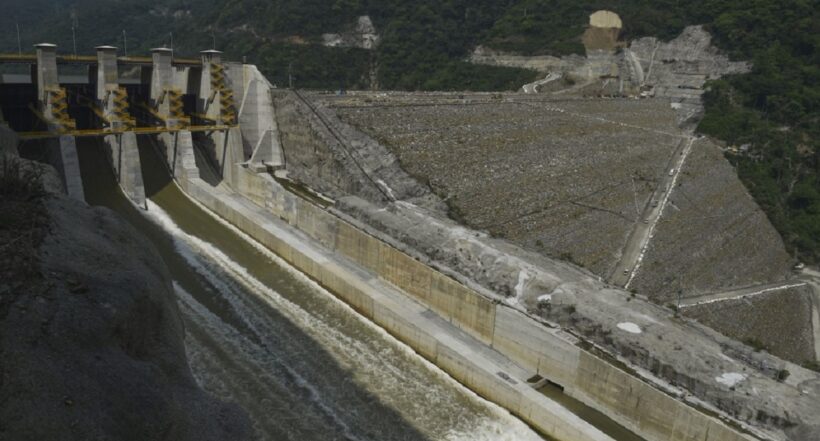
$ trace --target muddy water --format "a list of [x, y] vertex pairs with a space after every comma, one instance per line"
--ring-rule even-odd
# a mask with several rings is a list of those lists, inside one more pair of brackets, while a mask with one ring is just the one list
[[140, 141], [149, 212], [140, 212], [122, 196], [101, 153], [98, 140], [77, 140], [87, 201], [93, 205], [107, 206], [126, 218], [156, 246], [170, 270], [187, 330], [186, 343], [192, 369], [202, 386], [216, 395], [238, 402], [250, 415], [260, 440], [371, 440], [375, 441], [458, 440], [539, 440], [543, 439], [506, 411], [476, 396], [378, 328], [371, 325], [319, 287], [191, 202], [170, 182], [147, 137]]

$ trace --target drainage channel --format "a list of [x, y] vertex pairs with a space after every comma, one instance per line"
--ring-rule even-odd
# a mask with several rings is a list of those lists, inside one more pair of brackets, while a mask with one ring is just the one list
[[250, 415], [258, 438], [267, 440], [456, 441], [507, 440], [536, 441], [544, 439], [500, 407], [483, 400], [330, 295], [269, 252], [250, 241], [191, 202], [169, 178], [148, 137], [138, 137], [149, 211], [138, 210], [122, 195], [105, 160], [100, 138], [77, 139], [86, 199], [91, 205], [106, 206], [125, 218], [157, 248], [170, 271], [186, 327], [186, 346], [192, 370], [200, 385], [213, 394], [241, 405]]

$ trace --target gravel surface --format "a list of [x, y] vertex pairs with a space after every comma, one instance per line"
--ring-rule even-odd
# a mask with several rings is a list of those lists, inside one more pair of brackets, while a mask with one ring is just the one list
[[680, 139], [668, 101], [659, 100], [539, 100], [466, 96], [462, 103], [454, 103], [452, 97], [443, 98], [431, 97], [425, 103], [416, 96], [407, 100], [391, 95], [390, 106], [374, 101], [349, 99], [335, 103], [340, 118], [379, 140], [397, 157], [405, 170], [422, 182], [427, 182], [438, 195], [449, 203], [452, 216], [471, 227], [511, 241], [526, 248], [582, 265], [601, 275], [606, 275], [616, 261], [630, 231], [653, 190]]
[[703, 140], [695, 144], [682, 170], [678, 187], [673, 190], [670, 201], [660, 220], [641, 267], [631, 286], [661, 303], [673, 300], [679, 290], [687, 297], [740, 287], [783, 280], [789, 276], [792, 261], [785, 249], [781, 238], [739, 180], [732, 167], [713, 143]]
[[812, 333], [810, 287], [796, 287], [754, 297], [720, 302], [683, 309], [685, 315], [696, 319], [702, 323], [726, 335], [744, 342], [757, 349], [767, 351], [782, 358], [801, 363], [814, 360], [814, 343]]

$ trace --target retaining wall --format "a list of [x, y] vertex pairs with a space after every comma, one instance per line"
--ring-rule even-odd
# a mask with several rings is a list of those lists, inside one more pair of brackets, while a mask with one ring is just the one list
[[[231, 184], [241, 194], [323, 245], [405, 292], [449, 322], [490, 346], [524, 368], [564, 387], [566, 394], [591, 406], [650, 441], [738, 441], [755, 439], [661, 391], [579, 346], [575, 338], [557, 329], [551, 329], [520, 312], [485, 297], [357, 228], [329, 212], [285, 190], [268, 175], [255, 173], [237, 166]], [[300, 270], [320, 281], [364, 315], [380, 324], [463, 383], [495, 402], [507, 408], [546, 433], [551, 434], [555, 429], [553, 420], [541, 420], [528, 409], [522, 409], [520, 401], [481, 387], [484, 383], [467, 371], [467, 363], [460, 363], [454, 355], [449, 359], [441, 346], [434, 347], [416, 330], [400, 326], [400, 318], [373, 318], [380, 315], [390, 315], [370, 299], [356, 294], [356, 287], [333, 276], [328, 262], [296, 252], [274, 238], [261, 236], [259, 227], [236, 215], [227, 205], [212, 201], [198, 187], [185, 189], [194, 197], [284, 258]]]

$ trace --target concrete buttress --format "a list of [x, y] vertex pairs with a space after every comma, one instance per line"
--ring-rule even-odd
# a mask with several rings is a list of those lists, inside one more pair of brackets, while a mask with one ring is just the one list
[[58, 167], [63, 173], [63, 177], [67, 193], [70, 197], [84, 202], [84, 193], [82, 180], [80, 172], [79, 160], [76, 146], [75, 137], [70, 135], [63, 135], [59, 137], [60, 167]]

